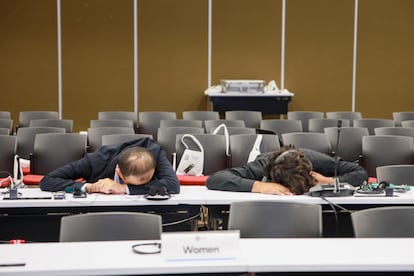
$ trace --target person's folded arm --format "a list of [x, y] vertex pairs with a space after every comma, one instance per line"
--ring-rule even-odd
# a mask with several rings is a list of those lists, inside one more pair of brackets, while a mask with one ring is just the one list
[[67, 188], [80, 188], [86, 183], [78, 180], [82, 178], [87, 179], [90, 174], [90, 167], [88, 162], [86, 158], [82, 158], [81, 160], [75, 161], [57, 169], [44, 176], [41, 181], [39, 185], [40, 189], [44, 191], [52, 191], [52, 192], [65, 190]]
[[337, 169], [338, 173], [339, 181], [348, 183], [354, 186], [360, 186], [363, 182], [368, 180], [368, 175], [365, 169], [358, 164], [351, 162], [341, 160], [338, 163]]

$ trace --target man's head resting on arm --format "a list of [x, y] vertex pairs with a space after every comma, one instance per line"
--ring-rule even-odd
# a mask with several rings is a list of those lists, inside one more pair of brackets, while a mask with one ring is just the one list
[[156, 161], [152, 153], [148, 149], [141, 147], [132, 147], [124, 150], [119, 154], [118, 159], [118, 164], [116, 168], [116, 172], [125, 184], [141, 185], [149, 182], [152, 178], [154, 174], [156, 166]]
[[282, 147], [279, 151], [272, 152], [267, 159], [267, 163], [264, 168], [264, 175], [269, 182], [278, 183], [286, 187], [294, 194], [302, 194], [308, 191], [314, 184], [314, 179], [310, 173], [312, 170], [312, 164], [309, 159], [306, 158], [303, 153], [296, 149], [293, 145], [292, 145]]

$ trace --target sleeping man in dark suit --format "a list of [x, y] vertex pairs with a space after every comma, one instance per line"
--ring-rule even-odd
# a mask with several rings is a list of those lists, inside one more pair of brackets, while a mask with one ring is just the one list
[[143, 138], [116, 145], [102, 146], [94, 152], [86, 154], [82, 159], [68, 164], [51, 172], [44, 177], [40, 183], [40, 188], [45, 191], [61, 191], [69, 189], [84, 191], [90, 193], [121, 194], [146, 194], [153, 187], [159, 189], [164, 186], [168, 193], [180, 193], [180, 186], [174, 170], [160, 146], [151, 139], [147, 138]]

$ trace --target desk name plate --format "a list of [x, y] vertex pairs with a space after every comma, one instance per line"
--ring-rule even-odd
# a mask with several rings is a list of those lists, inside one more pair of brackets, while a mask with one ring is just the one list
[[167, 261], [202, 261], [223, 260], [228, 261], [235, 260], [239, 257], [240, 237], [239, 231], [205, 231], [201, 232], [187, 232], [165, 233], [162, 236], [162, 252], [163, 258]]

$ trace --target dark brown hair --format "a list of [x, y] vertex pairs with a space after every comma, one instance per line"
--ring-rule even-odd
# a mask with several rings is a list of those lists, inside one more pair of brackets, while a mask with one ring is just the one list
[[118, 166], [122, 174], [126, 177], [133, 175], [139, 175], [143, 174], [156, 167], [156, 162], [154, 157], [152, 153], [148, 149], [141, 147], [132, 147], [126, 149], [121, 152], [118, 158]]
[[289, 188], [290, 191], [295, 194], [302, 194], [308, 191], [313, 186], [314, 180], [310, 173], [312, 169], [312, 163], [304, 155], [304, 154], [291, 145], [283, 147], [278, 151], [271, 153], [268, 157], [267, 163], [264, 169], [264, 175], [269, 181], [281, 184]]

